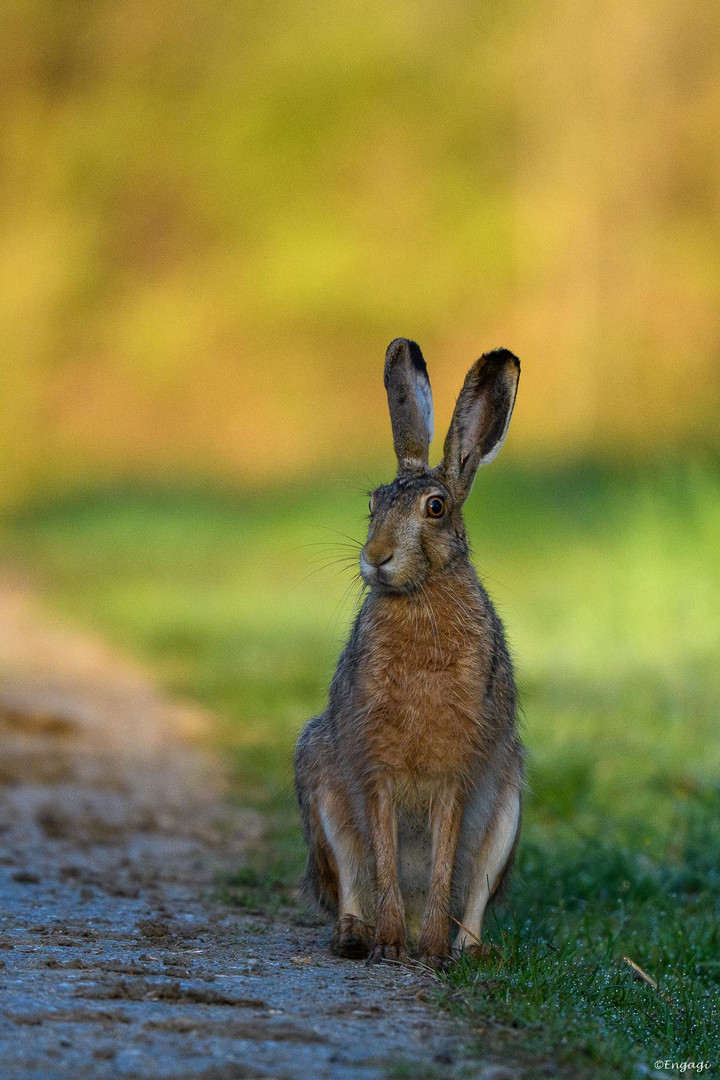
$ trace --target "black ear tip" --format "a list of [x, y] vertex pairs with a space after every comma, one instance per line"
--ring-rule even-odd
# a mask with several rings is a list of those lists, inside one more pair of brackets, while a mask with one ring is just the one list
[[484, 354], [482, 358], [484, 362], [491, 361], [497, 365], [503, 364], [511, 361], [515, 367], [519, 370], [521, 365], [519, 358], [507, 348], [501, 347]]
[[503, 371], [511, 376], [519, 377], [521, 367], [519, 358], [509, 350], [505, 348], [498, 348], [482, 355], [471, 370], [468, 377], [483, 383], [489, 379], [495, 378]]
[[404, 360], [409, 360], [414, 369], [427, 377], [427, 367], [421, 351], [417, 343], [409, 339], [398, 337], [391, 342], [386, 350], [385, 365], [385, 375], [386, 379], [390, 369]]
[[427, 374], [427, 367], [422, 353], [416, 342], [409, 340], [407, 343], [411, 362], [416, 370], [424, 374]]

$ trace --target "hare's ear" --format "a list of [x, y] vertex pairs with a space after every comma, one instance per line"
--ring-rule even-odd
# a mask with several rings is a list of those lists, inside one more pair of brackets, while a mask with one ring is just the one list
[[395, 450], [398, 460], [399, 473], [427, 467], [430, 443], [433, 435], [433, 409], [432, 394], [425, 362], [417, 343], [398, 337], [387, 348], [384, 371], [384, 384], [387, 392]]
[[520, 372], [520, 360], [506, 349], [498, 349], [484, 355], [470, 369], [458, 398], [444, 447], [443, 473], [449, 488], [456, 499], [464, 500], [469, 493], [478, 467], [493, 460], [505, 439], [515, 402]]

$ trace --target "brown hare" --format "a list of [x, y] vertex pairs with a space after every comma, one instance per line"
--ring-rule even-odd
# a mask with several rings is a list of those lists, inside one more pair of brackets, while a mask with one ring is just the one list
[[433, 429], [432, 397], [425, 361], [416, 343], [398, 338], [387, 349], [384, 375], [398, 465], [397, 479], [371, 493], [369, 534], [360, 556], [360, 571], [369, 590], [339, 661], [325, 712], [304, 725], [295, 750], [295, 777], [308, 852], [305, 886], [309, 895], [336, 918], [330, 947], [338, 956], [404, 960], [410, 942], [427, 962], [440, 967], [454, 949], [478, 953], [484, 909], [511, 867], [520, 827], [523, 755], [516, 724], [516, 689], [502, 625], [471, 563], [462, 510], [478, 467], [494, 459], [505, 437], [515, 402], [520, 370], [518, 358], [503, 348], [486, 354], [473, 365], [460, 392], [439, 465], [430, 470], [428, 458]]

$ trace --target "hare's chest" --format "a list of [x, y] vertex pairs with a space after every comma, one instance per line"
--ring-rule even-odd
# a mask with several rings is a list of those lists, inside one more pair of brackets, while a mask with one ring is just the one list
[[431, 786], [444, 777], [456, 776], [468, 768], [483, 741], [482, 705], [488, 668], [481, 612], [473, 610], [473, 596], [454, 587], [454, 591], [444, 592], [438, 587], [428, 587], [422, 603], [417, 599], [386, 601], [368, 626], [357, 668], [357, 714], [371, 764], [394, 775], [399, 786], [420, 787], [427, 781]]
[[368, 702], [368, 715], [365, 734], [370, 758], [375, 765], [393, 772], [401, 785], [404, 779], [412, 788], [464, 770], [482, 740], [482, 725], [479, 707], [482, 696], [476, 668], [461, 660], [449, 667], [429, 666], [425, 668], [399, 664], [386, 672], [382, 683], [376, 684]]

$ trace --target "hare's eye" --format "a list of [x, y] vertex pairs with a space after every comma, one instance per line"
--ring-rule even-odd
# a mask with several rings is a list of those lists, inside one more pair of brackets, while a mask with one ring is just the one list
[[439, 518], [443, 516], [445, 512], [445, 502], [441, 497], [435, 496], [428, 499], [426, 503], [426, 509], [428, 516], [435, 518]]

